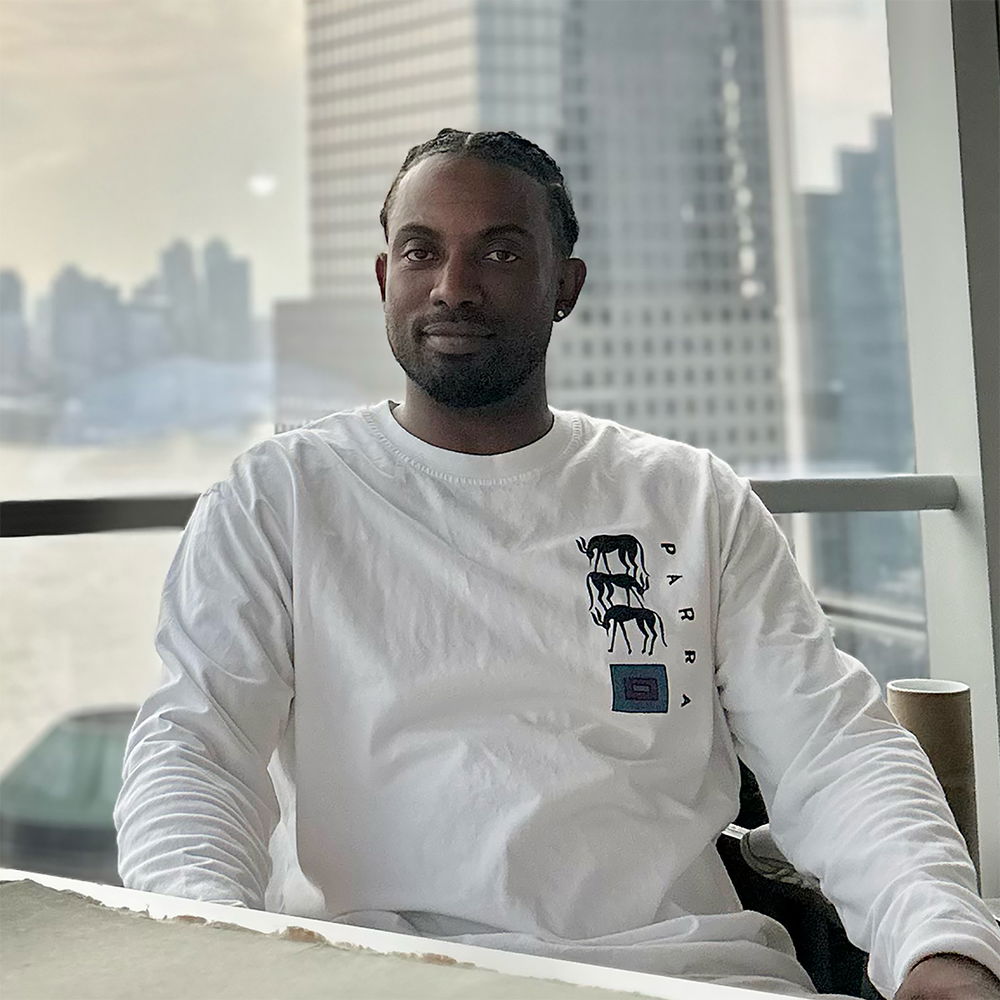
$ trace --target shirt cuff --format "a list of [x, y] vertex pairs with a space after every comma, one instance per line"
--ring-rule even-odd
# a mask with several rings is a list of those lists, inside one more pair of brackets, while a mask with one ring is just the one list
[[930, 936], [898, 962], [896, 979], [889, 995], [893, 995], [910, 971], [922, 960], [936, 955], [951, 954], [968, 958], [984, 966], [1000, 979], [1000, 931], [991, 934], [990, 928], [965, 925], [959, 930], [947, 931]]

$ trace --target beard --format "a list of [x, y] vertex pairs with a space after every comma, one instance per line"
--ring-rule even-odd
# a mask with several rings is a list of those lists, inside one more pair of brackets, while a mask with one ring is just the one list
[[[499, 324], [474, 320], [494, 333], [478, 351], [468, 354], [440, 354], [426, 347], [420, 328], [424, 320], [404, 325], [403, 331], [386, 316], [386, 331], [392, 353], [408, 378], [431, 398], [442, 405], [461, 410], [493, 406], [512, 398], [544, 364], [551, 333], [551, 324], [541, 337], [512, 337], [507, 329], [498, 329]], [[434, 319], [453, 319], [467, 322], [471, 317], [438, 317]]]

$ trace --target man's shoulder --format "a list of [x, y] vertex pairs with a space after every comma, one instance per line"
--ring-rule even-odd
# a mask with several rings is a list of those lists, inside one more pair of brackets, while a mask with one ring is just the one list
[[603, 457], [635, 466], [647, 466], [655, 474], [666, 474], [687, 479], [708, 482], [715, 488], [727, 492], [742, 493], [748, 480], [739, 474], [723, 459], [710, 450], [609, 419], [594, 417], [584, 413], [574, 413], [581, 418], [588, 438]]
[[255, 443], [237, 455], [232, 461], [226, 481], [232, 486], [259, 489], [278, 486], [296, 479], [313, 464], [328, 464], [332, 457], [340, 448], [349, 447], [367, 433], [367, 422], [372, 406], [367, 404], [333, 412], [314, 420], [296, 426], [283, 428], [273, 435]]

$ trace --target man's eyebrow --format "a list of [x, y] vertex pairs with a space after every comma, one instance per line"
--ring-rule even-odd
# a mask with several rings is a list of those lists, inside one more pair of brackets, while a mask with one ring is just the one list
[[524, 228], [516, 224], [511, 223], [509, 224], [502, 224], [487, 228], [478, 234], [479, 238], [486, 240], [499, 236], [512, 234], [520, 236], [529, 241], [533, 241], [534, 237], [532, 233]]
[[438, 238], [439, 234], [434, 230], [426, 226], [414, 223], [410, 223], [400, 227], [395, 236], [394, 243], [398, 243], [405, 239], [419, 237], [434, 240]]
[[[505, 235], [516, 235], [533, 243], [534, 237], [530, 231], [519, 225], [512, 223], [495, 225], [479, 232], [476, 237], [483, 241]], [[422, 238], [432, 240], [440, 240], [440, 234], [435, 230], [427, 226], [416, 223], [409, 223], [402, 226], [397, 230], [394, 241], [397, 244], [409, 238]]]

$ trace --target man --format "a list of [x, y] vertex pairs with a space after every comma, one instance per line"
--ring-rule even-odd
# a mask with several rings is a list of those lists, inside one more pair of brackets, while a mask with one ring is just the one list
[[559, 168], [541, 149], [513, 134], [445, 131], [409, 153], [382, 209], [388, 249], [376, 261], [390, 347], [407, 376], [405, 399], [336, 414], [259, 444], [237, 459], [229, 477], [201, 496], [166, 580], [157, 644], [165, 669], [163, 684], [143, 706], [130, 739], [117, 815], [122, 877], [131, 887], [301, 913], [307, 905], [289, 889], [299, 868], [273, 872], [268, 843], [279, 817], [295, 838], [298, 864], [316, 903], [311, 915], [502, 948], [806, 995], [812, 990], [780, 926], [740, 907], [713, 844], [738, 809], [738, 752], [757, 773], [770, 808], [774, 838], [796, 864], [818, 877], [853, 939], [871, 953], [871, 978], [887, 997], [968, 1000], [1000, 997], [1000, 935], [975, 891], [975, 874], [927, 760], [885, 709], [873, 678], [854, 660], [836, 650], [824, 616], [800, 578], [780, 532], [746, 482], [708, 452], [546, 404], [544, 362], [553, 324], [571, 312], [585, 280], [585, 264], [571, 256], [578, 228]]

